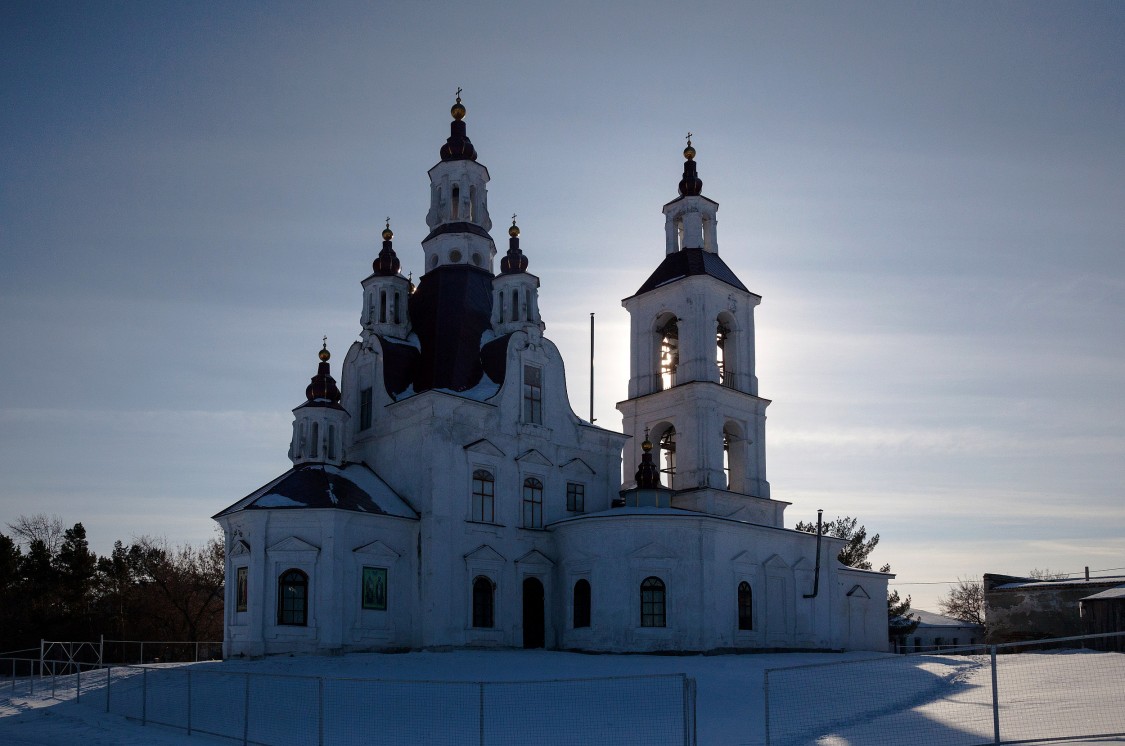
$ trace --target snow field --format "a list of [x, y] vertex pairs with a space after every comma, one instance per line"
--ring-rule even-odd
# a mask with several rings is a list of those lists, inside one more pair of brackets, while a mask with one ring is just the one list
[[[105, 713], [104, 677], [82, 674], [82, 707], [51, 699], [49, 686], [36, 685], [37, 697], [18, 696], [5, 707], [10, 682], [0, 680], [0, 744], [232, 743], [200, 732], [221, 733], [241, 743], [248, 671], [251, 675], [249, 727], [270, 745], [318, 743], [317, 687], [325, 687], [324, 743], [447, 744], [480, 744], [481, 681], [484, 690], [485, 744], [598, 744], [683, 743], [683, 674], [697, 681], [697, 743], [701, 746], [765, 746], [765, 681], [768, 668], [771, 746], [796, 743], [829, 746], [877, 746], [887, 744], [974, 746], [992, 742], [991, 674], [987, 656], [892, 656], [865, 654], [773, 654], [702, 656], [595, 656], [545, 651], [457, 651], [286, 658], [163, 666], [112, 670], [109, 714]], [[1125, 654], [1069, 651], [997, 656], [1002, 740], [1074, 737], [1125, 732]], [[144, 704], [140, 695], [148, 676], [147, 716], [186, 724], [189, 670], [193, 736], [118, 717]], [[65, 696], [62, 678], [57, 680], [59, 696]]]

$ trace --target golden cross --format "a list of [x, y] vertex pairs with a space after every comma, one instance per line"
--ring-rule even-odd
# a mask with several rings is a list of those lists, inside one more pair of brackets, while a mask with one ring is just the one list
[[461, 94], [463, 89], [459, 86], [456, 91], [456, 99], [458, 103], [460, 102], [461, 98]]

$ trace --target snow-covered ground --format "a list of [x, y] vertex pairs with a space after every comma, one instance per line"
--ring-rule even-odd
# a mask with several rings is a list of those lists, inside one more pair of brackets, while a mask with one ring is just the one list
[[[150, 669], [149, 718], [181, 708], [188, 670], [193, 672], [194, 723], [204, 706], [220, 731], [224, 706], [241, 713], [242, 695], [203, 705], [208, 682], [242, 679], [240, 671], [256, 674], [253, 707], [284, 703], [273, 716], [280, 743], [306, 741], [294, 727], [315, 716], [317, 682], [294, 678], [375, 679], [412, 682], [408, 700], [391, 701], [392, 692], [344, 701], [348, 718], [359, 714], [371, 726], [351, 740], [367, 743], [392, 722], [392, 711], [407, 708], [438, 725], [468, 714], [475, 719], [476, 688], [466, 692], [453, 685], [433, 686], [416, 682], [505, 682], [685, 674], [697, 682], [697, 742], [702, 746], [762, 746], [765, 742], [765, 670], [769, 675], [772, 744], [819, 743], [828, 746], [985, 744], [992, 742], [991, 673], [986, 658], [943, 656], [891, 657], [868, 654], [774, 654], [706, 656], [622, 656], [515, 650], [272, 658], [245, 662], [206, 663]], [[997, 678], [1001, 699], [1001, 730], [1004, 741], [1101, 733], [1125, 733], [1125, 654], [1062, 652], [1002, 656]], [[675, 728], [661, 726], [662, 708], [679, 690], [666, 679], [618, 679], [561, 687], [496, 687], [488, 696], [508, 697], [521, 733], [485, 741], [489, 743], [569, 743], [565, 735], [583, 723], [604, 722], [605, 744], [639, 743], [641, 733], [628, 724], [650, 720], [676, 742]], [[84, 705], [25, 695], [6, 701], [8, 682], [0, 678], [0, 743], [21, 746], [28, 744], [231, 744], [231, 740], [136, 723], [105, 711], [104, 695], [83, 686]], [[110, 710], [129, 707], [130, 684], [135, 695], [142, 677], [119, 671]], [[180, 701], [160, 705], [152, 695], [162, 690]], [[478, 744], [479, 732], [465, 732], [459, 743]], [[345, 683], [337, 685], [336, 707], [342, 702]], [[329, 710], [327, 743], [336, 718]], [[1105, 743], [1091, 738], [1067, 743]]]

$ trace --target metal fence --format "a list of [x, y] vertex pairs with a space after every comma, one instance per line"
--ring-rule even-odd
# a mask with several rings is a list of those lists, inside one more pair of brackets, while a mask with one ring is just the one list
[[90, 664], [135, 664], [170, 662], [195, 662], [209, 660], [218, 660], [222, 658], [222, 641], [140, 641], [107, 639], [103, 636], [96, 641], [60, 641], [40, 640], [39, 657], [43, 663], [50, 661]]
[[400, 681], [253, 673], [220, 666], [80, 666], [74, 674], [62, 675], [33, 659], [13, 660], [9, 686], [0, 685], [0, 699], [39, 694], [74, 700], [136, 721], [228, 738], [241, 743], [265, 746], [366, 744], [374, 741], [391, 745], [520, 746], [532, 742], [542, 746], [565, 746], [595, 743], [695, 745], [695, 681], [682, 674], [536, 681], [493, 682]]
[[1125, 654], [1105, 651], [1106, 643], [1119, 642], [1125, 632], [1032, 642], [968, 647], [942, 654], [893, 655], [874, 659], [766, 670], [764, 679], [766, 745], [773, 746], [860, 744], [871, 746], [911, 743], [915, 746], [977, 746], [1021, 743], [1079, 737], [1095, 738], [1125, 735]]

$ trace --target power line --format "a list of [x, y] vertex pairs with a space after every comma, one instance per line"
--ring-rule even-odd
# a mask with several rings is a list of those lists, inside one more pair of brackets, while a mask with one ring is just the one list
[[[890, 581], [887, 585], [953, 585], [961, 582], [961, 580], [953, 581], [916, 581], [910, 582]], [[1114, 568], [1090, 569], [1089, 573], [1109, 572], [1121, 570], [1125, 570], [1125, 567]], [[1086, 570], [1065, 573], [1061, 571], [1055, 574], [1070, 576], [1071, 575], [1078, 575], [1085, 576]], [[1059, 579], [1069, 579], [1069, 577]], [[1098, 579], [1093, 577], [1090, 579]]]

